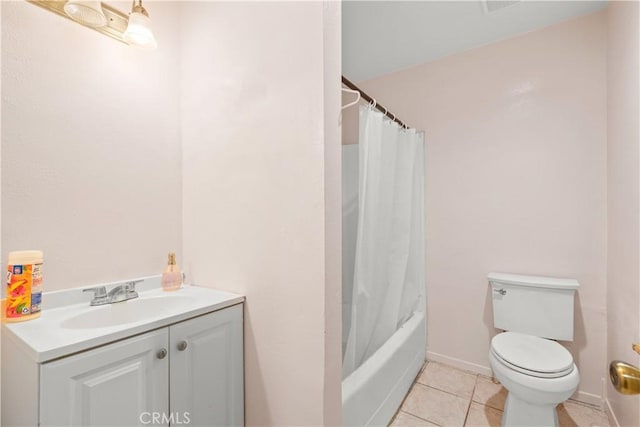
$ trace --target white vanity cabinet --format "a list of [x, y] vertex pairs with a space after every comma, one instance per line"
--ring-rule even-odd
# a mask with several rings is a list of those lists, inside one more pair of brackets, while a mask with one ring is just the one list
[[[60, 359], [40, 366], [39, 420], [41, 426], [133, 426], [141, 424], [140, 419], [147, 412], [169, 413], [169, 360], [166, 356], [169, 334], [167, 328], [162, 329]], [[214, 313], [203, 317], [215, 316]]]
[[169, 407], [172, 412], [181, 416], [188, 414], [190, 419], [189, 426], [244, 426], [243, 383], [243, 344], [242, 311], [241, 306], [235, 306], [207, 316], [198, 317], [186, 322], [175, 324], [169, 328], [170, 368], [170, 394]]
[[[38, 374], [37, 386], [20, 391], [31, 391], [29, 396], [22, 395], [21, 399], [36, 401], [38, 405], [26, 405], [22, 410], [37, 408], [38, 426], [179, 426], [244, 426], [243, 375], [243, 303], [231, 306], [100, 346], [42, 363], [31, 362], [27, 370]], [[35, 417], [28, 414], [26, 418], [12, 418], [19, 425], [29, 425]]]

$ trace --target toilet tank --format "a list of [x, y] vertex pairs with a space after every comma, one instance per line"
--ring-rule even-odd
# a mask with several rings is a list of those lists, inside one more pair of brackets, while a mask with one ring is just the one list
[[558, 340], [573, 341], [574, 319], [574, 295], [579, 286], [577, 280], [573, 279], [555, 278], [499, 273], [490, 273], [488, 277], [491, 288], [494, 322], [495, 328], [510, 331], [524, 333], [544, 338]]

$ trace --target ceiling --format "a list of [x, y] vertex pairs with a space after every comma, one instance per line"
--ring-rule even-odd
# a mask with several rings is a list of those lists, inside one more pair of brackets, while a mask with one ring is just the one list
[[[497, 41], [604, 8], [607, 1], [537, 1], [505, 2], [489, 1], [488, 5], [482, 0], [464, 1], [365, 1], [345, 0], [342, 4], [342, 58], [343, 74], [352, 81], [359, 82], [433, 60], [450, 54]], [[491, 9], [498, 6], [498, 10], [486, 13], [487, 6]]]

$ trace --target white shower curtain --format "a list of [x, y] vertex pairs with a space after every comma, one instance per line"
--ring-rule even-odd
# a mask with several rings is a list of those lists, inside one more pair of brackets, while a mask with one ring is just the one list
[[415, 310], [424, 310], [425, 279], [424, 236], [424, 135], [412, 129], [405, 130], [369, 106], [361, 106], [359, 114], [359, 202], [351, 319], [343, 361], [343, 374], [345, 378], [356, 369], [383, 344], [411, 315]]

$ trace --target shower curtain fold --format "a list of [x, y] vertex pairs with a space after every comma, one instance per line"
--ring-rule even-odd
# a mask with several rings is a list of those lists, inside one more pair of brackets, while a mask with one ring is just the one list
[[359, 113], [359, 175], [357, 229], [352, 301], [349, 331], [343, 356], [343, 377], [347, 377], [375, 352], [411, 315], [415, 310], [424, 310], [424, 203], [423, 134], [412, 129], [404, 130], [380, 113], [367, 106], [361, 106]]

